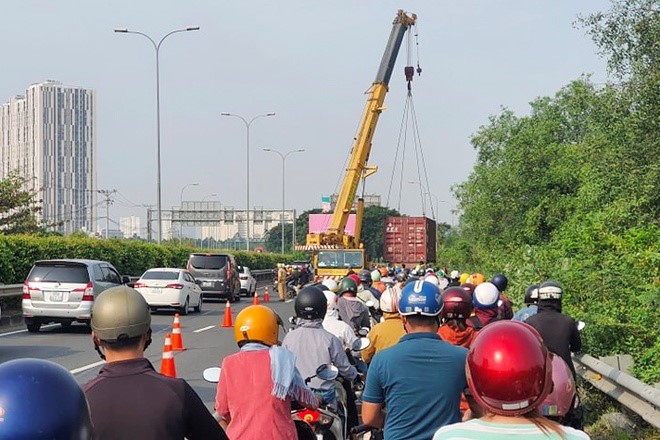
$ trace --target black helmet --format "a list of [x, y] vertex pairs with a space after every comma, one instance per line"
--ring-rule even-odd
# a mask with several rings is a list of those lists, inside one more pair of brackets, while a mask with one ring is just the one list
[[494, 275], [491, 281], [491, 283], [495, 285], [498, 289], [500, 292], [504, 292], [506, 289], [508, 285], [508, 281], [507, 277], [503, 274], [499, 273], [499, 274]]
[[525, 292], [524, 299], [524, 303], [527, 304], [537, 304], [538, 302], [538, 290], [539, 286], [535, 284], [533, 284], [528, 287]]
[[547, 280], [540, 285], [538, 291], [538, 297], [539, 301], [550, 300], [561, 301], [563, 294], [563, 290], [560, 284], [553, 280]]
[[73, 375], [63, 367], [50, 361], [39, 359], [24, 358], [5, 362], [0, 367], [0, 438], [9, 439], [59, 439], [86, 440], [92, 438], [92, 426], [88, 406], [83, 392]]
[[324, 292], [320, 288], [313, 286], [308, 286], [299, 291], [296, 297], [294, 305], [294, 309], [297, 317], [305, 319], [321, 319], [325, 316], [327, 308], [327, 301]]
[[361, 282], [361, 283], [370, 284], [372, 283], [372, 279], [371, 272], [367, 269], [363, 269], [359, 272], [358, 276]]

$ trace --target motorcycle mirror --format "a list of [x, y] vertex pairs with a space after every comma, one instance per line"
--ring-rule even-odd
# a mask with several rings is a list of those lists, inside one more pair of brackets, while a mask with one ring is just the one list
[[338, 376], [339, 372], [338, 368], [331, 364], [324, 364], [317, 368], [316, 372], [316, 376], [322, 380], [334, 380]]
[[288, 319], [288, 321], [290, 324], [295, 325], [296, 323], [296, 318], [294, 316], [290, 316]]
[[586, 323], [583, 321], [579, 321], [576, 323], [577, 327], [578, 331], [579, 331], [583, 330], [586, 326]]
[[215, 383], [219, 382], [219, 378], [221, 369], [220, 367], [212, 367], [205, 369], [203, 372], [203, 378], [208, 382]]
[[371, 345], [371, 343], [369, 339], [365, 337], [361, 337], [354, 342], [352, 346], [352, 350], [355, 351], [360, 351], [365, 349]]
[[361, 327], [357, 332], [358, 335], [362, 337], [366, 337], [368, 334], [370, 329], [367, 327]]
[[376, 305], [375, 304], [372, 300], [367, 300], [365, 303], [365, 304], [368, 308], [372, 308]]

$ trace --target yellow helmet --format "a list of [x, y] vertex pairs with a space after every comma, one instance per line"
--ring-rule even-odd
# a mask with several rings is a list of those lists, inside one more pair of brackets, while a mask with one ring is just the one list
[[269, 346], [276, 344], [278, 339], [278, 322], [277, 315], [268, 307], [261, 305], [251, 305], [240, 312], [237, 316], [234, 325], [234, 337], [239, 347], [248, 342], [257, 342], [265, 344]]
[[470, 274], [465, 272], [460, 275], [460, 279], [459, 281], [461, 285], [467, 282], [467, 280], [470, 276]]
[[486, 279], [484, 275], [480, 273], [475, 272], [468, 277], [467, 282], [468, 283], [472, 284], [475, 286], [477, 286], [482, 283], [486, 281]]

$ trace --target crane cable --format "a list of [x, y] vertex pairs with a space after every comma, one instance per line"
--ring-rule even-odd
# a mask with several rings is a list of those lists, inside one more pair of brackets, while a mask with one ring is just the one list
[[[422, 146], [418, 121], [415, 109], [411, 85], [415, 72], [420, 76], [422, 71], [419, 61], [419, 49], [418, 32], [407, 32], [407, 65], [404, 69], [407, 82], [407, 94], [401, 121], [391, 178], [386, 201], [386, 206], [390, 206], [390, 200], [392, 196], [392, 185], [397, 175], [397, 165], [401, 163], [398, 175], [398, 187], [397, 211], [401, 209], [401, 199], [403, 191], [403, 182], [405, 167], [405, 159], [407, 146], [409, 125], [412, 132], [412, 141], [414, 149], [418, 181], [420, 188], [420, 198], [423, 216], [426, 216], [426, 200], [428, 195], [432, 219], [436, 218], [435, 210], [432, 202], [427, 169]], [[417, 69], [412, 66], [413, 38], [414, 36], [417, 58]], [[401, 161], [399, 161], [399, 152], [401, 152]]]

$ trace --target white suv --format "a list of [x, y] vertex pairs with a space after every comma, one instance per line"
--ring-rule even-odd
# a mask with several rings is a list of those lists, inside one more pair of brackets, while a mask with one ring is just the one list
[[31, 269], [23, 286], [22, 310], [25, 323], [29, 332], [38, 332], [42, 324], [56, 322], [67, 328], [73, 321], [89, 323], [94, 299], [104, 290], [128, 282], [127, 277], [122, 278], [118, 272], [110, 263], [102, 261], [77, 259], [67, 260], [38, 260]]

